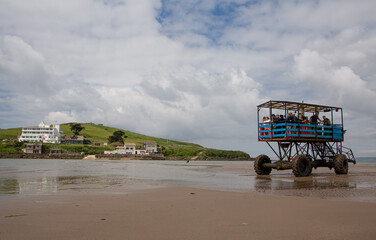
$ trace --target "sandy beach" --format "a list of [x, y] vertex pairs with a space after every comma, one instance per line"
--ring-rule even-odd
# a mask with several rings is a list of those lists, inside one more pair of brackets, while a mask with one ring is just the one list
[[[256, 180], [251, 189], [230, 189], [226, 187], [190, 186], [190, 184], [172, 184], [171, 182], [150, 180], [129, 184], [116, 184], [102, 188], [88, 188], [76, 183], [70, 188], [57, 188], [61, 190], [50, 193], [6, 196], [0, 198], [0, 239], [273, 239], [376, 239], [376, 223], [376, 167], [365, 165], [350, 166], [350, 174], [346, 176], [339, 176], [327, 169], [314, 171], [312, 176], [298, 179], [293, 176], [290, 171], [272, 172], [272, 176], [258, 179], [248, 163], [217, 164], [205, 163], [199, 165], [200, 169], [207, 165], [212, 167], [205, 168], [204, 175], [210, 177], [210, 172], [215, 174], [226, 173]], [[172, 164], [177, 168], [188, 167], [182, 163]]]

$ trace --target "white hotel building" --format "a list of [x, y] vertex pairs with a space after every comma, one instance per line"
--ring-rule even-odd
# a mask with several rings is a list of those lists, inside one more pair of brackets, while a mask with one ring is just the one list
[[61, 136], [60, 125], [47, 125], [42, 121], [38, 126], [34, 127], [26, 127], [22, 128], [22, 133], [20, 137], [19, 135], [18, 141], [34, 142], [53, 143], [61, 143]]

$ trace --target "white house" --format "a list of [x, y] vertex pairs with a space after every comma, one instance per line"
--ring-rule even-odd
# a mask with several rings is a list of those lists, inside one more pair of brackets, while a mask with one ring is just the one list
[[42, 152], [42, 144], [36, 143], [38, 144], [27, 143], [29, 144], [26, 144], [25, 148], [24, 148], [21, 150], [25, 153], [36, 153], [41, 154]]
[[134, 143], [125, 143], [124, 146], [125, 151], [130, 153], [131, 154], [135, 154], [136, 148], [136, 144]]
[[134, 143], [125, 143], [123, 147], [115, 147], [117, 148], [113, 151], [105, 151], [104, 154], [136, 154], [136, 144]]
[[157, 143], [154, 141], [144, 141], [143, 146], [143, 147], [146, 151], [148, 153], [153, 153], [157, 152]]
[[47, 125], [42, 121], [38, 126], [34, 127], [26, 127], [22, 128], [22, 134], [18, 137], [18, 141], [36, 142], [51, 143], [61, 143], [61, 136], [60, 125], [56, 124], [57, 125]]
[[136, 149], [136, 144], [134, 143], [125, 143], [123, 147], [115, 147], [117, 148], [113, 151], [104, 151], [104, 154], [124, 154], [141, 155], [149, 155], [149, 152], [145, 149]]

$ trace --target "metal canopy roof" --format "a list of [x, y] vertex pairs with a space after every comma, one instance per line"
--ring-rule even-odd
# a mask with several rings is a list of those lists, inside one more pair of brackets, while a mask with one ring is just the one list
[[300, 111], [304, 110], [306, 112], [314, 112], [319, 111], [317, 112], [335, 110], [339, 110], [342, 108], [336, 107], [328, 106], [312, 104], [301, 102], [280, 101], [271, 100], [262, 104], [258, 105], [258, 108], [268, 108], [284, 110], [296, 111]]

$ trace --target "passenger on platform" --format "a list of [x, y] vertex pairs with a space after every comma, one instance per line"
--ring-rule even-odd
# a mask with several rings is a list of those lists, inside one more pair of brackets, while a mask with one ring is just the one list
[[[299, 117], [300, 123], [304, 124], [308, 124], [309, 122], [308, 118], [305, 116], [303, 115], [305, 114], [300, 114], [300, 119]], [[307, 135], [310, 133], [302, 130], [305, 130], [310, 129], [310, 128], [306, 126], [302, 126], [300, 127], [302, 131], [301, 130], [301, 134], [306, 135]]]
[[[328, 126], [332, 125], [331, 124], [330, 120], [327, 118], [325, 117], [327, 116], [323, 116], [323, 125]], [[324, 135], [332, 135], [329, 133], [324, 133]], [[325, 130], [329, 130], [331, 129], [327, 129], [323, 128]]]
[[293, 114], [290, 112], [289, 114], [288, 112], [287, 121], [287, 122], [292, 123], [294, 120]]
[[296, 116], [296, 112], [292, 114], [293, 118], [293, 122], [297, 123], [298, 122], [298, 118]]
[[315, 124], [317, 124], [319, 120], [320, 122], [321, 120], [319, 118], [319, 114], [317, 111], [315, 114], [314, 112], [310, 119], [310, 123]]
[[282, 115], [276, 114], [275, 118], [274, 119], [274, 123], [285, 123], [285, 119], [283, 115], [281, 114]]
[[312, 116], [310, 117], [310, 121], [309, 119], [310, 124], [315, 125], [314, 130], [315, 128], [315, 137], [317, 137], [317, 126], [318, 122], [322, 122], [321, 121], [319, 118], [319, 112], [314, 112]]
[[[290, 112], [289, 114], [288, 112], [287, 122], [290, 123], [297, 123], [298, 121], [297, 116], [296, 118], [295, 113]], [[286, 128], [292, 129], [296, 129], [298, 127], [294, 125], [291, 125]], [[287, 134], [289, 134], [293, 133], [294, 134], [298, 132], [296, 131], [291, 131], [293, 132], [288, 131]]]
[[298, 115], [298, 122], [301, 123], [303, 122], [304, 118], [303, 119], [303, 115], [304, 114], [300, 113]]
[[[278, 119], [277, 121], [278, 123], [282, 123], [283, 125], [278, 127], [281, 129], [285, 129], [287, 127], [285, 123], [286, 123], [286, 119], [285, 119], [284, 115], [281, 114]], [[283, 131], [280, 131], [280, 134], [284, 134], [287, 132]]]
[[[269, 117], [266, 117], [266, 120], [264, 121], [264, 125], [267, 125], [271, 123], [271, 121]], [[270, 126], [266, 127], [265, 126], [264, 130], [269, 130], [269, 132], [271, 128], [270, 127]], [[265, 132], [264, 135], [269, 135], [272, 133], [268, 132]]]
[[327, 118], [325, 117], [327, 116], [323, 116], [323, 124], [326, 125], [331, 125], [331, 123], [329, 119]]
[[273, 127], [272, 128], [271, 127], [272, 131], [271, 131], [273, 136], [274, 132], [274, 131], [272, 130], [280, 128], [280, 126], [275, 126], [276, 123], [277, 125], [279, 118], [279, 114], [274, 115], [273, 113], [272, 117], [272, 121], [271, 122], [273, 123]]
[[[263, 127], [261, 127], [259, 128], [260, 132], [260, 136], [262, 136], [266, 134], [260, 131], [262, 131], [266, 128]], [[262, 120], [262, 125], [263, 125], [267, 124], [265, 123], [266, 121], [266, 117], [264, 116]]]
[[276, 123], [277, 119], [276, 121], [277, 117], [275, 114], [272, 114], [271, 122]]
[[265, 116], [263, 118], [263, 125], [266, 125], [270, 123], [270, 121], [269, 117]]

